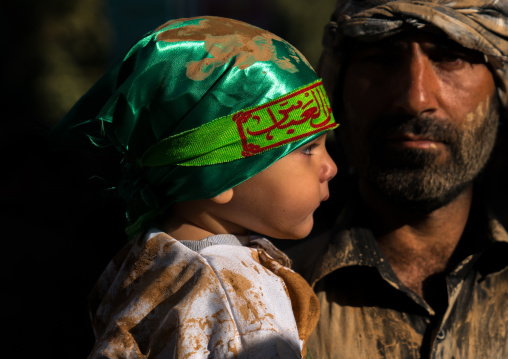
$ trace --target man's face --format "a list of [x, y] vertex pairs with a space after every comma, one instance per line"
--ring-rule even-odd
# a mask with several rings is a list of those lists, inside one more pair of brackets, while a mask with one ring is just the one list
[[481, 54], [464, 48], [453, 42], [426, 34], [410, 34], [373, 43], [358, 43], [353, 50], [345, 72], [343, 92], [343, 126], [340, 130], [346, 153], [359, 174], [361, 183], [367, 184], [389, 199], [410, 208], [430, 211], [448, 203], [464, 190], [478, 174], [487, 162], [494, 144], [499, 118], [499, 107], [495, 91], [494, 79]]

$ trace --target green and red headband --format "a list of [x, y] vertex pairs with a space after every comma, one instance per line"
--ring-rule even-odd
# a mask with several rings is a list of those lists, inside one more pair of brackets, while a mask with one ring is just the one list
[[219, 118], [193, 129], [167, 137], [150, 147], [139, 160], [140, 166], [152, 167], [169, 165], [190, 166], [202, 166], [229, 162], [262, 153], [271, 149], [285, 145], [325, 131], [337, 127], [330, 110], [330, 106], [322, 85], [321, 81], [317, 81], [272, 101]]

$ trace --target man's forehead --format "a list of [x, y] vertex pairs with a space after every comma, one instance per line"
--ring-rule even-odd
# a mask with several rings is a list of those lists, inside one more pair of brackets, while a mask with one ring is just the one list
[[441, 35], [429, 32], [421, 32], [405, 32], [376, 40], [367, 41], [358, 40], [353, 43], [349, 56], [361, 53], [365, 51], [378, 51], [398, 53], [410, 52], [413, 44], [417, 43], [422, 50], [429, 55], [436, 56], [457, 56], [467, 58], [470, 63], [484, 63], [488, 62], [486, 56], [481, 52], [467, 48], [445, 35]]
[[411, 43], [416, 42], [438, 49], [443, 49], [468, 50], [467, 48], [455, 41], [443, 33], [432, 31], [401, 31], [403, 32], [382, 38], [372, 39], [365, 38], [360, 40], [355, 41], [355, 49], [378, 47], [383, 48], [404, 48], [410, 46]]

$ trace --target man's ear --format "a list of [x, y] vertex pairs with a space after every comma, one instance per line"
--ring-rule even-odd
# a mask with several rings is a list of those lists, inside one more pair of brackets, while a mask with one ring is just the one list
[[221, 204], [225, 204], [232, 200], [233, 194], [233, 188], [231, 188], [227, 190], [214, 197], [210, 198], [214, 203]]

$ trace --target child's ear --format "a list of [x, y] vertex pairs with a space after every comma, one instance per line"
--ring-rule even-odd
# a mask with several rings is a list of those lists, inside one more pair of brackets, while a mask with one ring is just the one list
[[233, 188], [231, 188], [227, 190], [214, 197], [213, 197], [209, 199], [218, 204], [225, 204], [232, 200], [233, 194]]

